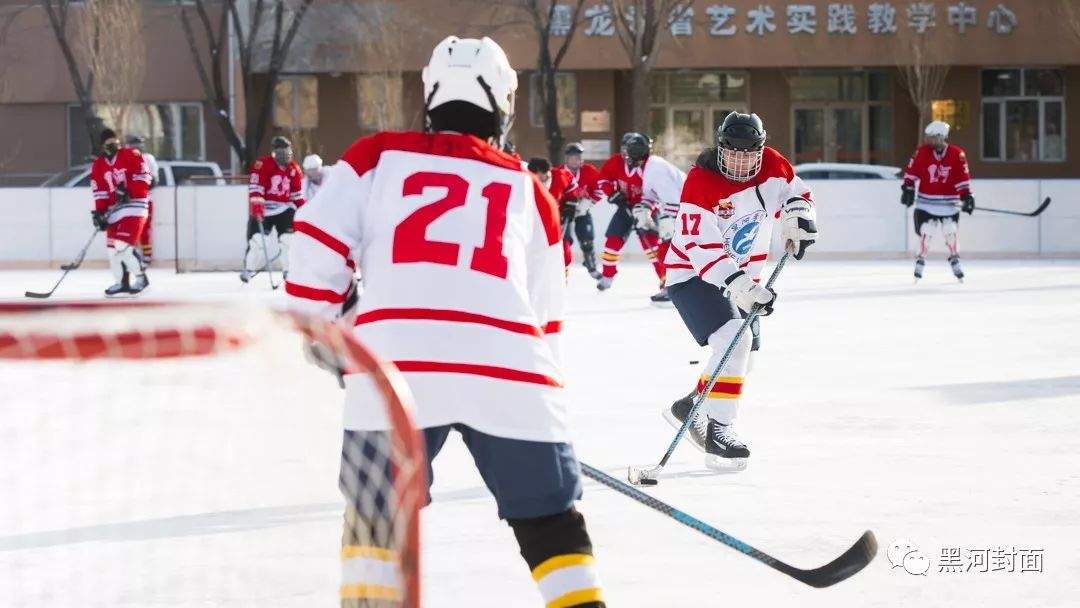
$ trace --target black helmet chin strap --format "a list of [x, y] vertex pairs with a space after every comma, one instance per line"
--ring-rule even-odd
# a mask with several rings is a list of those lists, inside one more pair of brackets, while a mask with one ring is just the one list
[[491, 105], [495, 129], [494, 131], [497, 144], [501, 147], [504, 137], [509, 129], [509, 125], [510, 121], [504, 121], [502, 113], [497, 104], [491, 88], [481, 76], [477, 76], [477, 80], [484, 91]]
[[440, 83], [436, 82], [433, 86], [430, 94], [426, 98], [424, 104], [424, 119], [425, 123], [424, 128], [425, 132], [431, 132], [431, 123], [429, 114], [431, 101], [439, 89]]

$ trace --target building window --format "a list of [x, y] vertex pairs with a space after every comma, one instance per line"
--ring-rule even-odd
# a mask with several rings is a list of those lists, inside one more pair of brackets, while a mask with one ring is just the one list
[[654, 152], [678, 166], [687, 170], [701, 151], [702, 143], [715, 140], [715, 131], [731, 111], [746, 111], [749, 97], [749, 76], [746, 72], [729, 71], [671, 70], [653, 72], [650, 76], [650, 135], [654, 140]]
[[892, 77], [886, 72], [866, 71], [804, 70], [789, 77], [790, 93], [792, 101], [792, 140], [794, 144], [794, 159], [796, 163], [815, 162], [835, 162], [889, 164], [893, 161], [894, 127]]
[[282, 76], [275, 86], [274, 119], [274, 125], [279, 128], [293, 131], [303, 129], [312, 129], [318, 127], [318, 84], [317, 77], [312, 75]]
[[952, 132], [959, 132], [965, 130], [970, 124], [970, 103], [964, 100], [944, 99], [940, 99], [931, 101], [931, 119], [935, 121], [942, 121], [948, 123]]
[[68, 107], [69, 163], [73, 165], [89, 162], [91, 146], [95, 151], [99, 148], [98, 133], [107, 125], [117, 130], [123, 139], [131, 135], [141, 135], [147, 139], [144, 150], [163, 160], [205, 160], [205, 142], [202, 103], [151, 103], [121, 106], [112, 104], [98, 104], [95, 108], [95, 123], [93, 147], [87, 141], [87, 134], [80, 108], [74, 105]]
[[1063, 162], [1065, 158], [1064, 74], [1061, 69], [1030, 68], [995, 68], [982, 70], [981, 77], [982, 107], [982, 159], [990, 161], [1027, 162]]
[[403, 127], [404, 121], [403, 96], [403, 81], [400, 74], [357, 74], [356, 79], [356, 90], [358, 106], [358, 124], [362, 129], [377, 130], [399, 129]]
[[[569, 72], [558, 72], [555, 76], [557, 116], [559, 127], [571, 128], [577, 125], [577, 87], [576, 74]], [[543, 106], [541, 102], [541, 80], [539, 72], [533, 72], [530, 77], [530, 124], [534, 127], [543, 127]]]

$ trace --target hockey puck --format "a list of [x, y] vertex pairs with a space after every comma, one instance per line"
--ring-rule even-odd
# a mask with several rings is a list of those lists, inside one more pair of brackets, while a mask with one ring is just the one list
[[638, 485], [649, 486], [654, 486], [658, 485], [658, 480], [651, 478], [643, 477], [638, 480]]
[[691, 365], [697, 365], [701, 362], [698, 360], [690, 360], [689, 363]]

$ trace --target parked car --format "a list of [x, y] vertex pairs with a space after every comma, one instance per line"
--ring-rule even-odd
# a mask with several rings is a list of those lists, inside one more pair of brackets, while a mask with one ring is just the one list
[[[217, 162], [170, 160], [158, 160], [158, 168], [157, 185], [166, 186], [172, 186], [185, 183], [193, 177], [222, 177], [222, 172]], [[42, 187], [89, 187], [90, 177], [90, 165], [86, 164], [73, 167], [65, 171], [58, 173], [42, 183]], [[224, 181], [214, 180], [223, 185]]]
[[799, 177], [805, 180], [836, 179], [900, 179], [904, 173], [900, 167], [868, 164], [832, 163], [803, 163], [795, 166], [794, 170]]

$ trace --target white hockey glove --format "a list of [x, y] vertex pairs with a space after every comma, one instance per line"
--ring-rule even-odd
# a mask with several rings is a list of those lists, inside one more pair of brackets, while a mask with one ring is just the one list
[[756, 303], [764, 306], [759, 314], [764, 317], [772, 313], [776, 294], [770, 289], [755, 283], [751, 277], [741, 270], [725, 278], [725, 295], [740, 309], [745, 312], [749, 312]]
[[587, 214], [591, 210], [595, 203], [591, 198], [585, 197], [578, 200], [575, 207], [575, 217], [581, 217]]
[[801, 260], [807, 248], [816, 241], [818, 234], [815, 221], [816, 215], [814, 208], [809, 202], [802, 198], [792, 198], [786, 202], [782, 208], [780, 220], [781, 226], [781, 241], [786, 251], [794, 256], [796, 260]]
[[676, 217], [671, 215], [661, 215], [657, 221], [657, 230], [659, 237], [662, 241], [667, 241], [672, 239], [674, 237]]
[[641, 202], [633, 206], [632, 213], [635, 220], [635, 226], [637, 230], [654, 231], [658, 228], [652, 214], [652, 209], [647, 203]]

